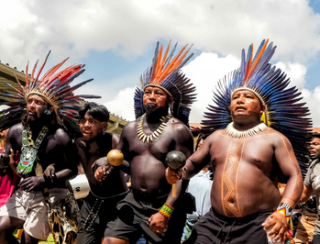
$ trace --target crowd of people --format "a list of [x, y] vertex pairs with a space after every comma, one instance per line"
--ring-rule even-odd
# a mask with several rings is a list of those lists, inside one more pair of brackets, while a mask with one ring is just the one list
[[[13, 233], [19, 228], [24, 228], [20, 243], [37, 243], [48, 238], [51, 232], [56, 243], [102, 244], [157, 243], [217, 243], [320, 243], [319, 197], [320, 175], [319, 161], [320, 147], [320, 135], [311, 131], [312, 124], [306, 105], [299, 102], [302, 98], [297, 88], [291, 86], [286, 74], [269, 63], [277, 48], [264, 39], [253, 57], [253, 45], [250, 45], [247, 55], [242, 50], [242, 59], [240, 67], [218, 82], [218, 87], [213, 97], [214, 105], [209, 105], [194, 151], [194, 139], [189, 127], [189, 117], [191, 106], [196, 99], [196, 88], [181, 70], [191, 57], [186, 45], [175, 55], [176, 44], [170, 51], [170, 43], [165, 51], [158, 42], [151, 66], [141, 75], [141, 87], [137, 87], [133, 98], [136, 120], [128, 123], [119, 135], [106, 132], [110, 114], [105, 106], [84, 100], [99, 97], [94, 95], [75, 95], [73, 91], [92, 80], [70, 86], [74, 79], [83, 73], [83, 65], [75, 65], [58, 72], [64, 61], [50, 69], [40, 78], [45, 62], [36, 76], [34, 70], [29, 78], [27, 69], [24, 83], [16, 79], [17, 88], [9, 85], [13, 92], [2, 92], [0, 96], [7, 108], [1, 112], [0, 123], [2, 149], [0, 157], [0, 244], [19, 243]], [[90, 192], [78, 206], [68, 181], [77, 176], [79, 164], [87, 179], [90, 187]], [[298, 208], [302, 209], [300, 222], [293, 229], [292, 220]], [[106, 157], [110, 151], [122, 161], [116, 166]], [[277, 183], [285, 183], [285, 187], [280, 191]], [[130, 185], [126, 180], [130, 175]]]

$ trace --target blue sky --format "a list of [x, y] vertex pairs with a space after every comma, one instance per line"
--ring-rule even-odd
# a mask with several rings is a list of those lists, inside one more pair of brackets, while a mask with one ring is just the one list
[[198, 101], [193, 105], [190, 122], [200, 122], [208, 104], [212, 102], [212, 96], [216, 83], [220, 78], [240, 65], [241, 48], [247, 49], [252, 42], [256, 48], [264, 38], [270, 38], [277, 46], [277, 50], [271, 62], [286, 72], [293, 82], [301, 91], [305, 101], [311, 110], [315, 126], [320, 127], [320, 112], [319, 108], [320, 96], [319, 68], [320, 64], [320, 1], [292, 0], [271, 1], [241, 0], [201, 0], [197, 1], [187, 0], [144, 0], [120, 1], [100, 0], [92, 1], [82, 0], [58, 1], [14, 0], [8, 1], [0, 0], [1, 7], [6, 10], [1, 14], [0, 38], [1, 61], [24, 70], [28, 59], [32, 65], [39, 58], [41, 63], [49, 50], [53, 50], [47, 66], [48, 68], [67, 57], [71, 57], [67, 64], [82, 63], [86, 64], [86, 72], [78, 78], [78, 82], [94, 77], [93, 82], [80, 89], [78, 93], [91, 93], [101, 95], [102, 99], [96, 101], [106, 105], [110, 111], [129, 120], [134, 119], [133, 110], [133, 89], [139, 82], [139, 76], [151, 63], [157, 40], [166, 46], [169, 41], [178, 42], [180, 47], [186, 44], [193, 44], [192, 52], [195, 54], [183, 70], [198, 88]]

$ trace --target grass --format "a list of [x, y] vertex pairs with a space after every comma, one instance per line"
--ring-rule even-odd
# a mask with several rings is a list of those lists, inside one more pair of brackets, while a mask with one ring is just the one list
[[55, 244], [55, 243], [51, 234], [50, 234], [47, 240], [48, 241], [40, 241], [39, 244]]

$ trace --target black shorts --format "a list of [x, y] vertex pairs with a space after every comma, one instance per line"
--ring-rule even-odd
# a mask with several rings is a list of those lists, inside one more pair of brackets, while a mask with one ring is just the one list
[[105, 198], [101, 198], [96, 196], [90, 191], [89, 195], [84, 199], [81, 207], [79, 219], [78, 235], [77, 240], [77, 244], [100, 244], [102, 239], [104, 235], [104, 232], [107, 227], [108, 222], [115, 219], [117, 216], [117, 209], [116, 207], [119, 201], [123, 200], [127, 193], [123, 193], [116, 196], [109, 197]]
[[[148, 202], [136, 199], [131, 191], [118, 205], [118, 216], [116, 220], [109, 222], [107, 230], [105, 232], [105, 237], [111, 237], [120, 239], [128, 241], [135, 244], [143, 233], [148, 243], [152, 243], [151, 240], [141, 227], [141, 224], [145, 226], [148, 224], [148, 220], [151, 216], [159, 211], [166, 201], [168, 195], [163, 196], [152, 201]], [[186, 218], [186, 212], [184, 207], [182, 207], [182, 199], [178, 199], [175, 205], [175, 209], [168, 223], [168, 227], [164, 233], [160, 234], [153, 234], [158, 236], [162, 240], [161, 243], [180, 243], [184, 225]]]
[[187, 244], [191, 244], [195, 243], [200, 244], [220, 244], [224, 243], [233, 244], [250, 244], [255, 243], [264, 244], [268, 244], [267, 236], [265, 231], [261, 225], [265, 221], [269, 215], [273, 213], [272, 211], [263, 211], [240, 218], [229, 218], [220, 215], [215, 212], [211, 208], [209, 212], [196, 223], [189, 239], [183, 243]]

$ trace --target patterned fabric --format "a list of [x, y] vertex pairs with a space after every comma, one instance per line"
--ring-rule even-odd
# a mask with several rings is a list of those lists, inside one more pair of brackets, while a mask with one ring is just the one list
[[77, 240], [78, 222], [79, 210], [78, 205], [75, 200], [73, 192], [68, 191], [68, 195], [53, 208], [50, 207], [48, 216], [48, 220], [56, 244], [76, 244]]

